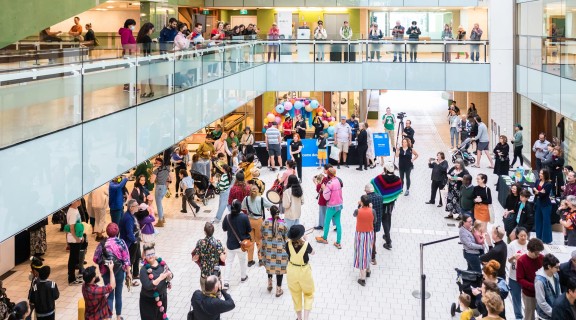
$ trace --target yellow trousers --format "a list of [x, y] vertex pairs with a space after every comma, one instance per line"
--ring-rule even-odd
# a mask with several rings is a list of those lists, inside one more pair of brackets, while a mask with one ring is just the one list
[[257, 253], [259, 261], [263, 260], [262, 259], [260, 250], [262, 246], [262, 239], [261, 228], [263, 223], [263, 219], [255, 219], [249, 218], [249, 220], [252, 230], [250, 233], [251, 240], [253, 241], [253, 245], [248, 249], [248, 261], [253, 261], [254, 255], [254, 247], [257, 246]]
[[287, 268], [287, 277], [288, 287], [291, 293], [292, 298], [295, 310], [297, 312], [304, 310], [312, 310], [315, 289], [310, 265], [308, 264], [304, 266], [296, 266], [291, 263], [288, 263]]

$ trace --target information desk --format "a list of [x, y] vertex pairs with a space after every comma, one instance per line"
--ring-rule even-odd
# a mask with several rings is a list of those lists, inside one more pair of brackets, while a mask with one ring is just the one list
[[[506, 199], [510, 191], [510, 187], [514, 182], [506, 176], [499, 176], [497, 188], [498, 196], [498, 201], [504, 208], [506, 204]], [[552, 202], [551, 220], [552, 224], [558, 224], [561, 218], [556, 214], [559, 205], [556, 201]], [[534, 185], [530, 183], [524, 183], [523, 186], [526, 189], [531, 189]], [[529, 202], [533, 202], [532, 200]]]
[[[268, 152], [266, 148], [265, 144], [258, 144], [257, 142], [254, 146], [258, 158], [263, 167], [268, 167]], [[350, 145], [346, 164], [351, 165], [359, 165], [359, 156], [357, 150], [356, 145]], [[285, 165], [287, 158], [287, 146], [284, 142], [281, 147], [282, 165]], [[337, 165], [337, 161], [330, 159], [330, 146], [327, 150], [328, 155], [329, 163], [333, 165]], [[316, 162], [315, 167], [319, 164]]]

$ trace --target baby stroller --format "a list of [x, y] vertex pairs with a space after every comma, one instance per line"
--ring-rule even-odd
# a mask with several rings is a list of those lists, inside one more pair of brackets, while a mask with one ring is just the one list
[[210, 178], [206, 176], [195, 170], [191, 170], [191, 176], [194, 181], [195, 186], [198, 191], [196, 195], [201, 200], [204, 205], [207, 205], [207, 199], [214, 198], [216, 189], [214, 187], [210, 182]]
[[468, 152], [468, 147], [469, 149], [472, 139], [470, 138], [466, 138], [460, 145], [452, 154], [452, 163], [455, 163], [457, 159], [461, 159], [463, 160], [465, 165], [468, 166], [469, 164], [473, 164], [475, 163], [475, 159], [472, 153]]
[[[472, 287], [479, 288], [482, 286], [483, 274], [479, 272], [473, 271], [461, 270], [455, 267], [456, 275], [457, 273], [456, 283], [458, 286], [460, 293], [465, 293], [469, 295], [471, 299], [470, 307], [475, 309], [476, 303], [476, 297], [472, 293]], [[457, 312], [460, 313], [459, 302], [455, 303], [452, 303], [450, 312], [453, 318]]]

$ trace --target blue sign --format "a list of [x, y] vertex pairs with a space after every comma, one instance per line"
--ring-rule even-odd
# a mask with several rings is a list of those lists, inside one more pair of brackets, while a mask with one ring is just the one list
[[390, 156], [390, 146], [388, 134], [388, 133], [383, 132], [385, 133], [373, 133], [373, 139], [375, 152], [375, 156]]
[[[303, 147], [301, 151], [302, 157], [302, 167], [318, 167], [318, 148], [316, 145], [316, 139], [301, 139]], [[293, 139], [288, 139], [287, 144], [286, 153], [287, 151], [286, 159], [291, 160], [292, 158], [290, 152], [290, 145]]]

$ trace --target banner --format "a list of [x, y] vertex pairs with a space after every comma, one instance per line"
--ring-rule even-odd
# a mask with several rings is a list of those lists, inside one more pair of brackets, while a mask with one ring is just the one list
[[292, 12], [290, 11], [280, 11], [278, 12], [277, 13], [278, 27], [280, 31], [280, 34], [284, 36], [284, 39], [291, 39], [292, 35]]
[[[318, 154], [318, 148], [316, 145], [316, 139], [303, 139], [302, 141], [303, 147], [301, 151], [302, 155], [302, 167], [317, 167], [318, 165], [317, 152]], [[287, 152], [286, 158], [288, 161], [292, 159], [290, 152], [290, 145], [293, 139], [288, 139], [287, 142], [286, 154]]]
[[390, 156], [390, 147], [388, 133], [383, 132], [385, 133], [373, 133], [373, 137], [375, 153], [375, 156]]

